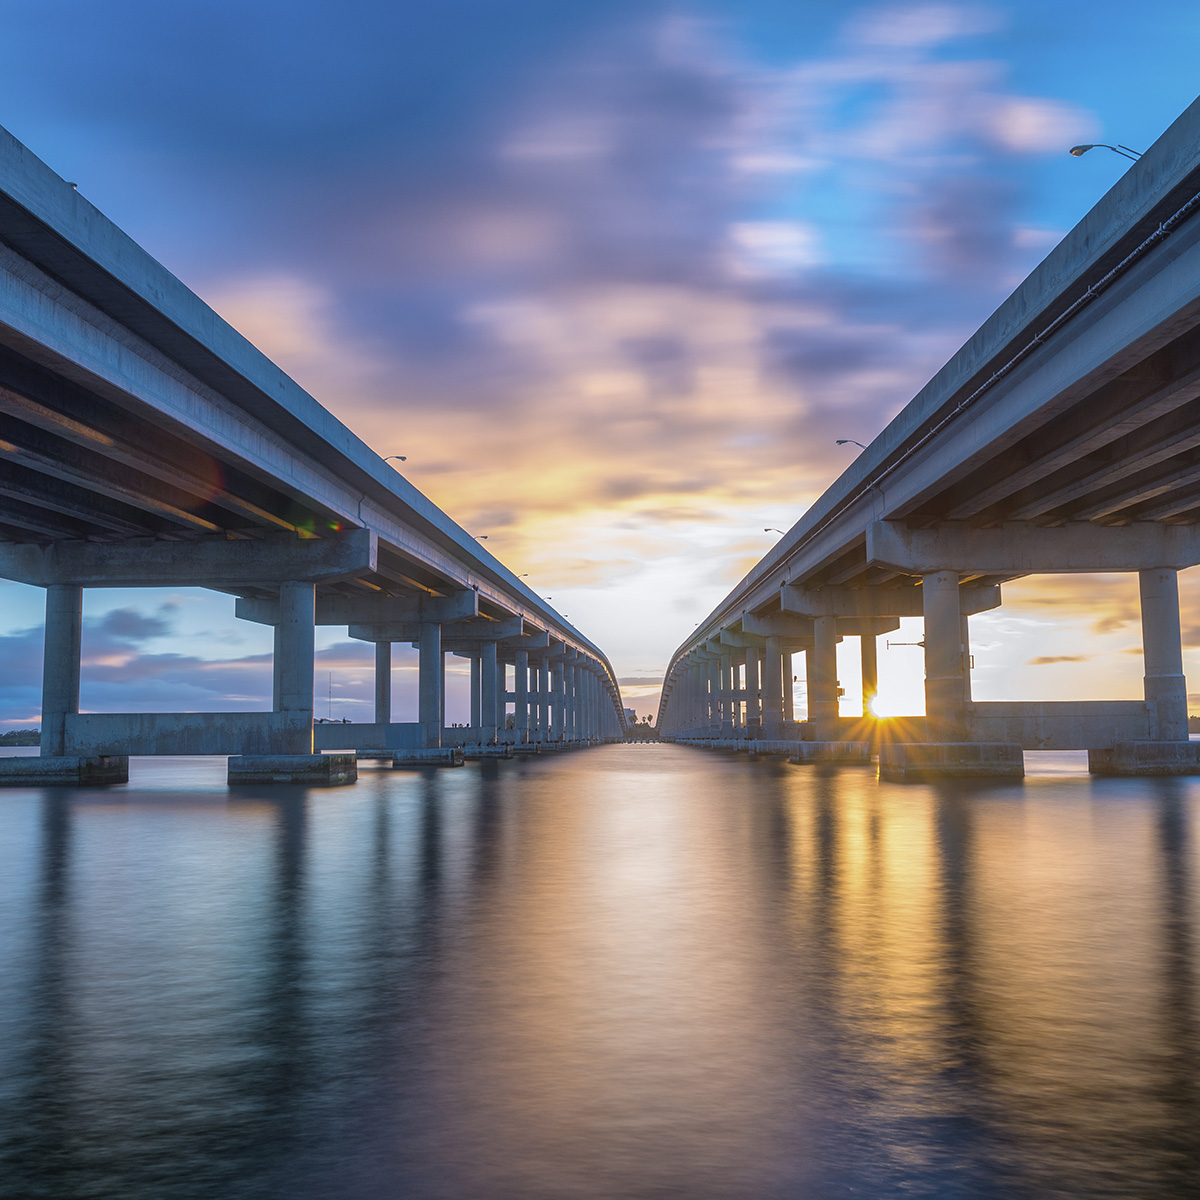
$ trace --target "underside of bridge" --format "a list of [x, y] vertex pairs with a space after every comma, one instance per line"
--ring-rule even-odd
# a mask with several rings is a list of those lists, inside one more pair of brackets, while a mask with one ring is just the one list
[[[242, 766], [243, 778], [342, 780], [354, 771], [324, 749], [394, 754], [397, 761], [461, 761], [461, 742], [472, 752], [586, 743], [624, 733], [624, 712], [613, 670], [596, 647], [29, 152], [0, 130], [0, 576], [48, 589], [41, 779], [111, 778], [110, 759], [140, 753], [216, 753], [262, 758]], [[274, 703], [268, 713], [82, 714], [78, 711], [82, 590], [116, 586], [201, 586], [235, 595], [239, 615], [275, 629]], [[376, 646], [376, 720], [361, 725], [313, 726], [313, 627], [338, 624]], [[391, 722], [391, 645], [407, 641], [420, 652], [420, 721], [409, 725]], [[444, 728], [445, 655], [471, 659], [471, 722], [466, 730]], [[5, 759], [0, 783], [36, 769]]]
[[[882, 733], [908, 745], [881, 755], [903, 777], [907, 758], [916, 774], [1019, 774], [1021, 749], [1088, 749], [1094, 770], [1168, 773], [1200, 771], [1200, 752], [1189, 742], [1176, 574], [1200, 562], [1200, 109], [1194, 104], [909, 405], [681, 647], [668, 672], [659, 719], [665, 731], [709, 741], [818, 742], [839, 758], [854, 738], [865, 756]], [[971, 697], [968, 617], [1000, 603], [1001, 584], [1027, 574], [1137, 571], [1142, 605], [1145, 699], [1139, 702], [975, 703]], [[839, 717], [835, 645], [846, 634], [862, 638], [864, 703], [869, 704], [876, 687], [874, 639], [905, 615], [925, 618], [926, 717], [886, 733], [868, 714], [854, 722]], [[804, 651], [809, 719], [792, 722], [789, 662]]]

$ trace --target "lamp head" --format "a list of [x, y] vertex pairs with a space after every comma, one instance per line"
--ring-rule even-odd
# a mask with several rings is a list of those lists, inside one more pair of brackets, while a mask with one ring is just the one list
[[1082, 144], [1071, 147], [1069, 151], [1070, 155], [1076, 157], [1080, 157], [1093, 148], [1095, 148], [1095, 144]]

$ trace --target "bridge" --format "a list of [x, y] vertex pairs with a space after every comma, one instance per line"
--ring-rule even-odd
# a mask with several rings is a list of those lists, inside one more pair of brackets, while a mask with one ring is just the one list
[[[879, 744], [881, 774], [897, 778], [955, 775], [1021, 775], [1024, 749], [1086, 749], [1093, 772], [1165, 774], [1200, 771], [1197, 743], [1189, 743], [1186, 687], [1182, 665], [1177, 572], [1200, 563], [1200, 105], [1199, 101], [1184, 113], [681, 645], [668, 665], [657, 726], [670, 739], [789, 752], [796, 761], [866, 759]], [[1003, 584], [1029, 574], [1129, 571], [1139, 575], [1145, 672], [1143, 701], [977, 703], [971, 696], [969, 616], [1000, 606]], [[923, 616], [926, 717], [895, 724], [872, 720], [870, 706], [877, 688], [876, 638], [910, 616]], [[839, 716], [836, 646], [846, 636], [861, 638], [864, 715], [856, 720]], [[790, 656], [804, 653], [809, 709], [803, 722], [792, 713]]]
[[[127, 777], [129, 755], [229, 754], [231, 780], [345, 782], [355, 777], [358, 753], [391, 756], [394, 762], [458, 762], [467, 757], [578, 745], [624, 735], [625, 719], [615, 672], [599, 649], [25, 147], [0, 129], [0, 577], [47, 589], [41, 757], [0, 759], [0, 782], [104, 782]], [[79, 698], [83, 588], [195, 585], [233, 594], [238, 616], [274, 628], [274, 681], [272, 710], [255, 713], [80, 713]], [[313, 725], [315, 625], [337, 625], [375, 646], [374, 722]], [[394, 642], [419, 647], [419, 721], [392, 722], [391, 655]], [[447, 653], [471, 660], [470, 728], [445, 727], [444, 674]]]

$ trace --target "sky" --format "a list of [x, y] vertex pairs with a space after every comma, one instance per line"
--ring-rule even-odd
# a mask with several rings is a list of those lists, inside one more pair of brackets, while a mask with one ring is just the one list
[[[1180, 0], [905, 4], [698, 0], [439, 0], [438, 4], [295, 0], [0, 0], [0, 122], [382, 454], [406, 454], [405, 475], [599, 645], [614, 663], [628, 707], [651, 714], [671, 652], [841, 471], [858, 449], [835, 438], [872, 439], [1130, 164], [1100, 149], [1076, 160], [1065, 152], [1078, 141], [1117, 141], [1144, 150], [1197, 95], [1200, 8]], [[93, 711], [258, 709], [270, 705], [270, 631], [234, 620], [232, 599], [193, 589], [87, 592], [82, 706]], [[1136, 698], [1142, 685], [1135, 578], [1037, 578], [1006, 586], [1004, 608], [971, 621], [977, 699]], [[38, 723], [42, 593], [0, 583], [0, 729]], [[320, 630], [317, 715], [370, 718], [372, 647]], [[920, 650], [895, 645], [881, 652], [881, 694], [892, 711], [921, 711]], [[1188, 669], [1200, 712], [1200, 582], [1183, 578]], [[398, 721], [415, 717], [415, 661], [398, 648], [394, 704]], [[447, 720], [466, 720], [466, 677], [451, 672]], [[848, 638], [839, 670], [854, 708], [857, 647]], [[918, 641], [917, 621], [889, 641]]]

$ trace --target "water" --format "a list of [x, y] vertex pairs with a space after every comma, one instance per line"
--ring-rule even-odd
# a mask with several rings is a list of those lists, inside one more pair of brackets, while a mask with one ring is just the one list
[[1200, 1000], [1196, 988], [1198, 782], [1090, 780], [1067, 755], [1049, 759], [1023, 786], [888, 786], [864, 768], [818, 770], [651, 743], [427, 773], [368, 772], [353, 789], [225, 788], [219, 760], [136, 760], [127, 788], [0, 792], [0, 1195], [65, 1198], [540, 1198], [1168, 1197], [1200, 1195]]

